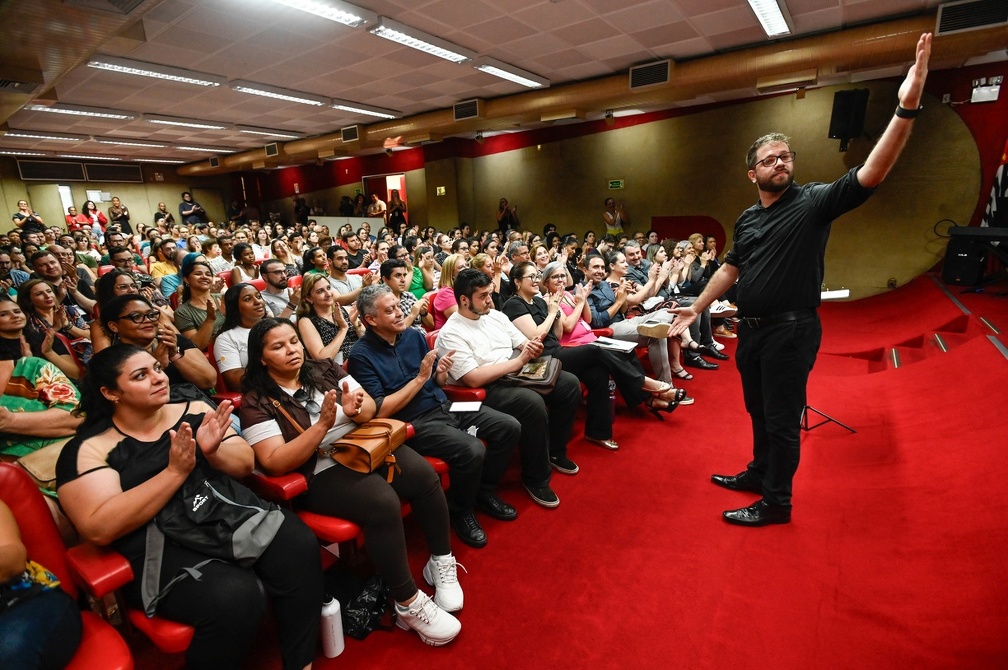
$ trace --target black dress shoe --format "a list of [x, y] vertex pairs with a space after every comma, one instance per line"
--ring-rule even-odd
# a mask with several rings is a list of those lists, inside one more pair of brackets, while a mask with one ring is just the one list
[[732, 490], [750, 492], [762, 494], [762, 482], [755, 480], [748, 470], [733, 476], [713, 474], [711, 477], [712, 482], [719, 486]]
[[503, 521], [513, 521], [518, 517], [516, 509], [493, 494], [478, 496], [475, 502], [475, 508], [495, 519]]
[[719, 365], [705, 360], [698, 355], [694, 354], [692, 355], [688, 355], [684, 358], [683, 365], [708, 370], [718, 369]]
[[704, 356], [710, 357], [719, 360], [729, 360], [730, 356], [726, 355], [711, 345], [702, 345], [700, 349], [696, 352]]
[[481, 548], [487, 546], [487, 537], [485, 532], [480, 525], [472, 511], [464, 513], [450, 514], [450, 521], [451, 525], [464, 543], [475, 548]]
[[749, 507], [723, 512], [723, 519], [729, 523], [745, 526], [755, 527], [773, 524], [785, 524], [791, 521], [791, 506], [772, 505], [761, 499]]

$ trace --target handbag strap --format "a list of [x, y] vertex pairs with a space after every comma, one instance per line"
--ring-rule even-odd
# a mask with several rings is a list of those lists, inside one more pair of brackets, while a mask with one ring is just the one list
[[272, 403], [275, 408], [282, 413], [289, 423], [293, 425], [299, 433], [299, 434], [303, 434], [305, 429], [301, 427], [299, 423], [293, 419], [289, 413], [283, 408], [281, 403], [277, 399], [272, 399]]

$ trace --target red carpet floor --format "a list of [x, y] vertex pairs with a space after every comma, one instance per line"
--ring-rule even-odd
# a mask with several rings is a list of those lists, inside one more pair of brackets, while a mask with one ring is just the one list
[[[512, 469], [500, 493], [520, 510], [516, 523], [484, 522], [491, 542], [481, 551], [458, 544], [455, 553], [470, 572], [460, 575], [467, 595], [459, 638], [446, 648], [426, 648], [414, 633], [376, 632], [363, 642], [349, 640], [341, 658], [316, 662], [318, 668], [364, 667], [503, 668], [1008, 668], [1008, 523], [1002, 513], [1008, 470], [1006, 427], [1008, 360], [994, 342], [1005, 343], [979, 317], [1008, 332], [1008, 298], [960, 295], [926, 276], [884, 296], [823, 307], [824, 345], [809, 387], [809, 403], [857, 429], [856, 435], [829, 424], [805, 434], [791, 525], [746, 530], [723, 523], [720, 511], [749, 504], [755, 496], [723, 490], [709, 483], [710, 474], [739, 472], [750, 457], [750, 433], [733, 362], [683, 383], [698, 400], [662, 422], [620, 407], [615, 436], [622, 449], [611, 453], [575, 438], [569, 454], [583, 469], [575, 478], [555, 475], [553, 484], [563, 503], [553, 512], [536, 507], [520, 489]], [[181, 659], [164, 657], [137, 641], [138, 667], [178, 667]], [[264, 643], [249, 667], [279, 668], [271, 631], [264, 630]], [[414, 574], [419, 577], [426, 553], [417, 529], [407, 521]], [[902, 365], [895, 370], [890, 355], [896, 348]], [[949, 351], [943, 352], [932, 337], [937, 331]]]

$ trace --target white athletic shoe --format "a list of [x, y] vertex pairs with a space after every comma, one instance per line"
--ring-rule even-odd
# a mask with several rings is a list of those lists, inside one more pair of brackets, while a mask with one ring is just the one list
[[431, 646], [441, 646], [450, 642], [457, 636], [461, 629], [461, 623], [451, 614], [439, 608], [435, 602], [422, 591], [418, 591], [417, 596], [409, 606], [404, 607], [396, 603], [396, 625], [405, 630], [414, 629], [424, 642]]
[[458, 563], [453, 555], [449, 555], [438, 560], [432, 555], [423, 570], [423, 575], [426, 582], [435, 588], [434, 602], [442, 609], [448, 612], [454, 612], [462, 609], [464, 597], [457, 576], [457, 568], [461, 567], [465, 572], [465, 567]]

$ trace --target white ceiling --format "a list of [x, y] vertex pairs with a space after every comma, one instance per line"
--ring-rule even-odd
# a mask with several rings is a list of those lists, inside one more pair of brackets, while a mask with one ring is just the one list
[[[397, 110], [405, 116], [446, 108], [463, 99], [507, 96], [527, 90], [476, 70], [470, 65], [456, 65], [376, 37], [363, 28], [354, 29], [266, 0], [151, 0], [142, 4], [142, 30], [102, 41], [97, 53], [173, 66]], [[358, 6], [547, 78], [552, 86], [624, 72], [633, 65], [669, 58], [679, 61], [768, 42], [746, 0], [358, 0]], [[327, 108], [316, 108], [235, 92], [225, 86], [211, 89], [88, 68], [86, 57], [60, 73], [53, 88], [60, 102], [293, 131], [307, 136], [331, 133], [344, 126], [375, 120]], [[125, 122], [33, 112], [20, 109], [7, 117], [9, 128], [149, 140], [170, 145], [164, 149], [122, 147], [89, 141], [63, 142], [0, 138], [0, 149], [29, 149], [74, 154], [202, 160], [211, 154], [182, 151], [174, 147], [183, 144], [246, 150], [261, 146], [271, 140], [230, 131], [196, 130], [153, 125], [141, 119]], [[806, 35], [889, 18], [933, 11], [939, 0], [785, 0], [797, 36]], [[56, 12], [29, 30], [50, 30], [61, 21]], [[29, 35], [31, 44], [51, 41], [51, 34]], [[42, 0], [43, 11], [61, 7], [58, 1]], [[40, 2], [16, 0], [9, 4], [40, 7]]]

